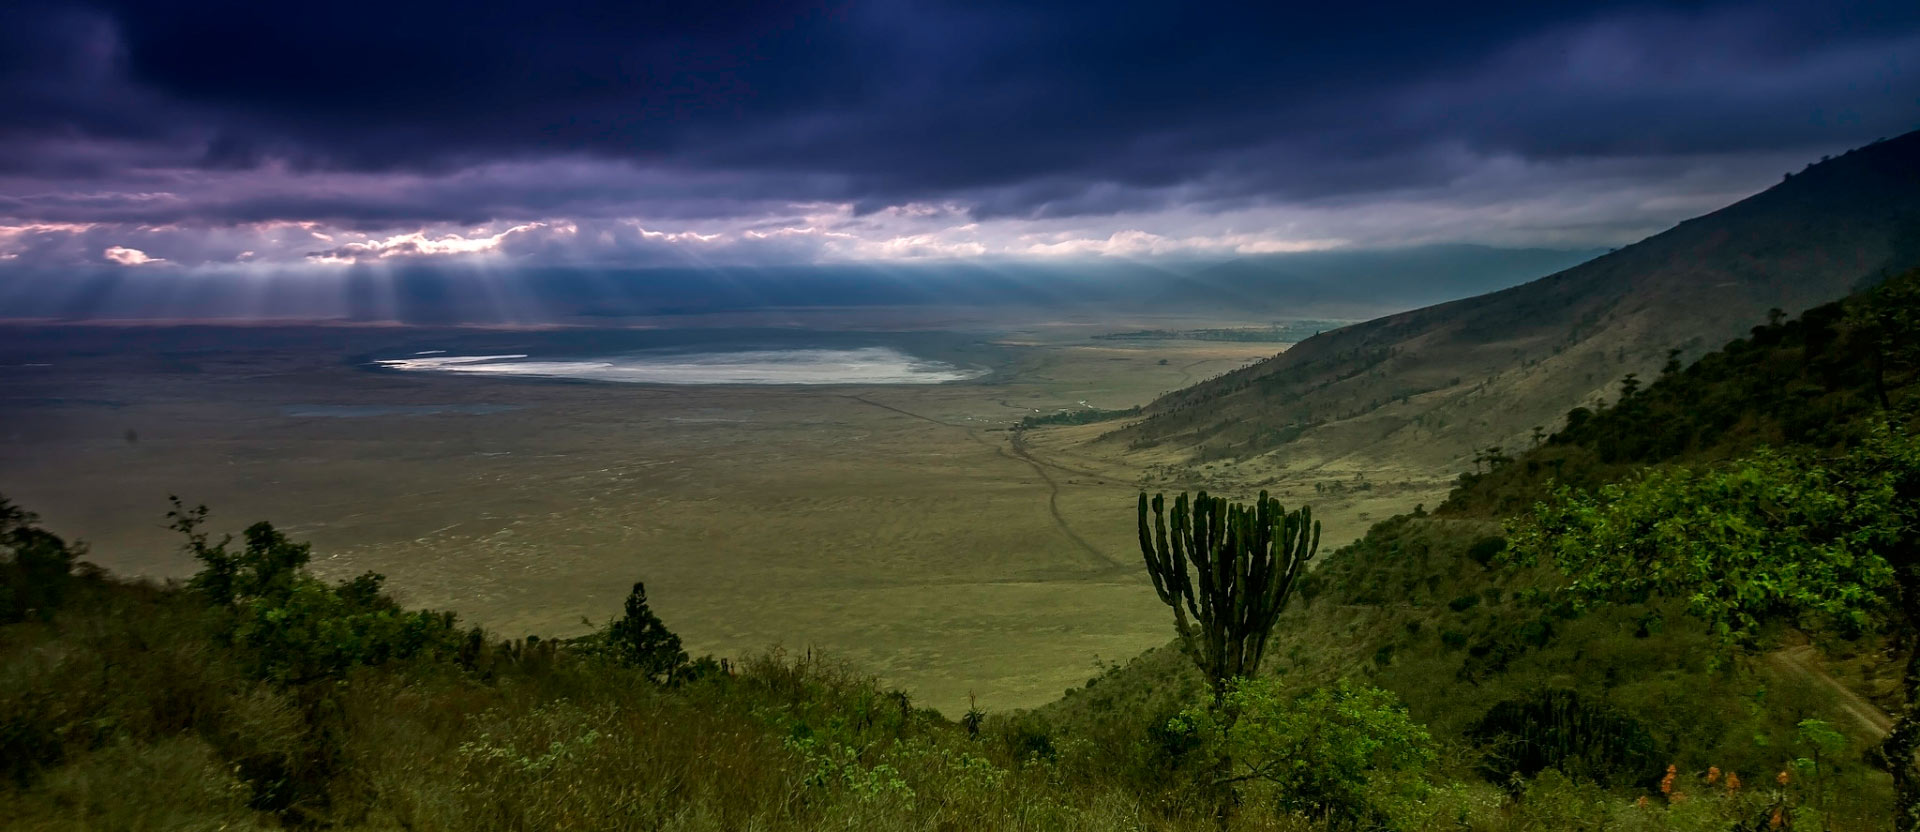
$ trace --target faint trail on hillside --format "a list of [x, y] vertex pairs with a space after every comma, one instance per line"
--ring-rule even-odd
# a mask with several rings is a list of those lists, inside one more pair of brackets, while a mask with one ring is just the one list
[[1015, 433], [1011, 444], [1013, 452], [1011, 457], [1027, 463], [1046, 483], [1049, 489], [1048, 508], [1060, 530], [1102, 565], [1110, 572], [1127, 571], [1131, 568], [1115, 560], [1071, 529], [1058, 507], [1059, 485], [1046, 471], [1046, 466], [1029, 455], [1019, 434]]
[[972, 431], [968, 426], [943, 421], [886, 404], [871, 400], [858, 395], [843, 395], [843, 397], [875, 407], [941, 426], [965, 430], [971, 435]]
[[1195, 367], [1208, 363], [1214, 359], [1203, 359], [1185, 364], [1178, 368], [1184, 377], [1176, 389], [1183, 389], [1190, 386], [1194, 383], [1194, 377], [1192, 371]]
[[1091, 477], [1101, 480], [1121, 479], [1109, 474], [1066, 466], [1054, 461], [1038, 457], [1032, 455], [1025, 442], [1023, 434], [1016, 430], [1012, 432], [1011, 443], [1016, 453], [1024, 460], [1034, 465], [1047, 467], [1063, 473]]
[[1058, 506], [1060, 488], [1057, 482], [1047, 473], [1043, 464], [1029, 456], [1017, 433], [1013, 434], [1013, 455], [998, 443], [987, 442], [970, 426], [947, 422], [863, 397], [849, 394], [845, 398], [932, 424], [964, 431], [969, 438], [993, 449], [1002, 457], [1026, 463], [1039, 475], [1048, 488], [1048, 510], [1058, 530], [1101, 567], [1103, 574], [1125, 571], [1130, 568], [1118, 562], [1083, 537], [1070, 526]]
[[1765, 660], [1777, 669], [1812, 678], [1832, 690], [1837, 695], [1840, 708], [1879, 737], [1884, 737], [1892, 730], [1894, 720], [1874, 704], [1834, 678], [1818, 663], [1816, 648], [1810, 645], [1800, 645], [1765, 654]]

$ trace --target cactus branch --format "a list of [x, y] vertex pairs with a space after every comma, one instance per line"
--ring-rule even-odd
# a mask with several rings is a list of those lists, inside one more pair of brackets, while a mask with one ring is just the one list
[[1319, 545], [1320, 525], [1305, 507], [1289, 512], [1263, 490], [1252, 505], [1240, 505], [1202, 492], [1190, 500], [1183, 492], [1168, 507], [1163, 495], [1138, 496], [1138, 523], [1141, 548], [1157, 597], [1173, 610], [1182, 648], [1205, 675], [1218, 697], [1232, 678], [1250, 676], [1258, 669], [1274, 624]]

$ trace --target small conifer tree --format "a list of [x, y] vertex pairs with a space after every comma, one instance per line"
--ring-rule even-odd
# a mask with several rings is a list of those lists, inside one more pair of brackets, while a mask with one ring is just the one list
[[648, 605], [644, 583], [636, 582], [625, 602], [624, 615], [610, 624], [606, 636], [606, 644], [613, 656], [622, 663], [641, 669], [652, 681], [663, 682], [674, 680], [687, 665], [689, 658], [678, 636], [670, 631]]

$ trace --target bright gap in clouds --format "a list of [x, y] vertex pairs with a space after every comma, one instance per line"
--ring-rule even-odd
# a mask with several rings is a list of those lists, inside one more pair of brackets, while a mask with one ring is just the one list
[[[1360, 249], [1453, 243], [1573, 249], [1624, 245], [1757, 192], [1806, 163], [1805, 152], [1730, 155], [1716, 159], [1530, 163], [1510, 157], [1488, 158], [1440, 187], [1400, 189], [1357, 198], [1213, 205], [1181, 204], [1178, 192], [1165, 195], [1160, 207], [1103, 215], [977, 216], [980, 206], [964, 202], [912, 203], [865, 212], [852, 203], [735, 203], [706, 216], [626, 216], [606, 204], [557, 206], [577, 212], [460, 225], [419, 222], [378, 227], [319, 220], [205, 223], [42, 222], [0, 225], [0, 258], [22, 267], [129, 266], [162, 262], [186, 269], [345, 267], [363, 264], [491, 262], [493, 267], [697, 267], [1004, 259], [1227, 257], [1345, 248]], [[633, 175], [625, 164], [607, 163], [607, 180]]]
[[164, 262], [164, 258], [153, 258], [141, 250], [120, 246], [111, 246], [103, 251], [103, 256], [107, 261], [124, 266], [136, 266]]

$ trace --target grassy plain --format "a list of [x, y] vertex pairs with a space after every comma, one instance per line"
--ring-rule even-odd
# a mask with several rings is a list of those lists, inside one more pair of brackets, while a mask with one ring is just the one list
[[[813, 387], [673, 387], [484, 379], [369, 372], [360, 360], [373, 351], [426, 347], [503, 350], [569, 335], [348, 328], [258, 329], [17, 328], [0, 336], [0, 491], [93, 547], [90, 559], [118, 572], [178, 577], [190, 569], [163, 522], [167, 494], [210, 505], [225, 529], [267, 518], [316, 547], [316, 568], [332, 578], [379, 570], [409, 604], [452, 609], [505, 635], [572, 636], [615, 615], [631, 582], [645, 580], [656, 608], [694, 651], [736, 655], [775, 645], [830, 650], [952, 715], [964, 709], [970, 692], [992, 710], [1041, 704], [1092, 675], [1095, 659], [1125, 659], [1170, 637], [1165, 614], [1137, 569], [1131, 502], [1142, 473], [1114, 460], [1052, 458], [1055, 431], [1032, 431], [1018, 444], [1009, 428], [1022, 417], [1070, 407], [1122, 408], [1280, 350], [1279, 344], [1091, 339], [1112, 327], [1042, 326], [1018, 332], [908, 335], [910, 352], [995, 370], [980, 381], [930, 386]], [[1357, 535], [1365, 520], [1335, 520], [1336, 537]]]

